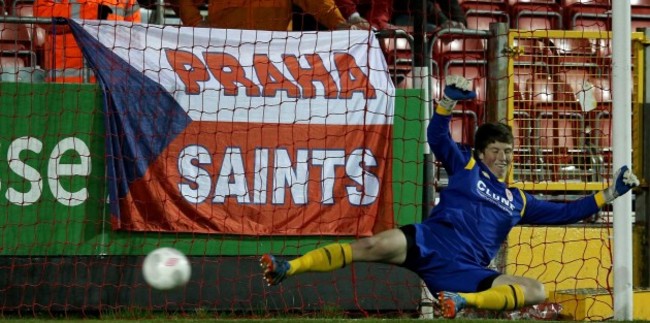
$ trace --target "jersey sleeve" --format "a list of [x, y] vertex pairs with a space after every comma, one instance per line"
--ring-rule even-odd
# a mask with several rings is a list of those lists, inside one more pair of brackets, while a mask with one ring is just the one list
[[570, 224], [578, 222], [598, 212], [600, 208], [596, 195], [589, 195], [577, 200], [568, 202], [556, 202], [540, 200], [527, 193], [520, 191], [523, 194], [525, 205], [520, 224]]
[[333, 0], [314, 1], [312, 0], [293, 0], [293, 2], [303, 9], [307, 13], [313, 15], [318, 22], [323, 25], [332, 30], [336, 29], [338, 25], [345, 23], [346, 21], [341, 12]]
[[349, 18], [353, 13], [357, 12], [357, 1], [355, 0], [335, 0], [335, 3], [340, 11], [344, 18]]
[[69, 12], [70, 8], [69, 4], [56, 1], [52, 0], [36, 0], [33, 9], [33, 13], [35, 17], [71, 17]]
[[193, 0], [178, 0], [178, 9], [180, 18], [184, 26], [197, 26], [202, 20], [201, 14], [199, 9]]
[[435, 156], [437, 161], [440, 161], [450, 175], [454, 174], [457, 170], [462, 169], [469, 163], [471, 154], [464, 154], [453, 140], [451, 137], [449, 130], [451, 115], [446, 115], [436, 112], [428, 125], [427, 134], [428, 142]]

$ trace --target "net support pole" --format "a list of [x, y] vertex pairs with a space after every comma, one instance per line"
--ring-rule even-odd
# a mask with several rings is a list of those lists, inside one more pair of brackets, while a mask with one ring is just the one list
[[[650, 176], [650, 149], [645, 147], [650, 146], [650, 86], [647, 85], [647, 80], [650, 80], [650, 52], [649, 47], [645, 47], [644, 54], [644, 62], [645, 70], [643, 71], [646, 82], [644, 87], [643, 104], [641, 111], [641, 118], [642, 130], [641, 141], [642, 139], [643, 155], [642, 160], [645, 161], [642, 165], [636, 165], [636, 167], [641, 169], [641, 176], [646, 182], [643, 188], [636, 193], [635, 214], [636, 212], [635, 221], [637, 223], [642, 222], [645, 228], [644, 233], [646, 241], [650, 241], [650, 191], [648, 188], [647, 182]], [[650, 270], [643, 270], [641, 279], [641, 287], [650, 288]], [[650, 250], [647, 246], [642, 250], [643, 258], [642, 262], [646, 264], [650, 264]], [[650, 39], [650, 28], [644, 28], [643, 31], [646, 39]]]
[[[631, 79], [631, 23], [630, 19], [631, 11], [630, 3], [626, 1], [612, 1], [612, 39], [613, 43], [612, 62], [612, 93], [613, 97], [612, 122], [613, 169], [617, 170], [624, 165], [631, 165], [631, 105], [632, 86]], [[633, 319], [633, 308], [632, 231], [632, 194], [626, 194], [613, 201], [613, 252], [614, 300], [614, 320], [629, 321]]]
[[426, 130], [433, 111], [431, 95], [431, 63], [429, 47], [427, 44], [426, 19], [426, 1], [422, 0], [416, 0], [412, 9], [414, 14], [413, 49], [412, 53], [413, 57], [413, 66], [414, 88], [421, 88], [423, 134], [422, 132], [423, 156], [423, 171], [424, 177], [422, 219], [427, 217], [432, 207], [435, 196], [434, 181], [433, 183], [434, 166], [433, 159], [430, 148], [427, 142]]
[[487, 107], [486, 112], [488, 122], [506, 122], [508, 115], [508, 85], [509, 81], [508, 76], [508, 63], [509, 59], [507, 55], [508, 39], [508, 33], [509, 31], [507, 23], [491, 23], [489, 26], [490, 33], [487, 44], [487, 52], [488, 64], [487, 72], [488, 76], [487, 81]]
[[[433, 206], [435, 197], [434, 177], [435, 171], [434, 159], [427, 141], [426, 131], [433, 111], [431, 96], [431, 54], [428, 50], [427, 41], [426, 0], [415, 0], [411, 2], [411, 11], [413, 15], [413, 48], [412, 46], [414, 88], [421, 88], [423, 135], [422, 133], [423, 155], [423, 176], [422, 219], [426, 218]], [[421, 297], [419, 307], [420, 319], [432, 319], [434, 314], [433, 307], [434, 298], [422, 280], [421, 285]]]

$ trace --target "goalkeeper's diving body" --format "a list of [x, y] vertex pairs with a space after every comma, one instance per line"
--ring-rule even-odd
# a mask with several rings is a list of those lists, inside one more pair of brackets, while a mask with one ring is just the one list
[[444, 317], [453, 319], [462, 308], [469, 307], [492, 310], [511, 310], [543, 302], [546, 298], [543, 284], [531, 278], [503, 274], [487, 267], [515, 224], [572, 224], [593, 215], [602, 207], [639, 184], [635, 175], [625, 166], [618, 171], [611, 186], [604, 190], [571, 202], [553, 202], [541, 200], [517, 188], [508, 187], [504, 181], [513, 159], [513, 135], [510, 127], [501, 123], [487, 123], [480, 126], [476, 132], [473, 151], [461, 149], [452, 139], [449, 133], [450, 118], [457, 100], [472, 100], [477, 96], [470, 88], [470, 82], [460, 76], [448, 76], [443, 98], [439, 102], [427, 129], [428, 142], [437, 160], [441, 162], [449, 174], [449, 184], [440, 194], [440, 202], [433, 209], [429, 217], [422, 222], [388, 230], [350, 243], [335, 243], [313, 250], [298, 258], [288, 261], [266, 254], [260, 259], [268, 285], [276, 285], [289, 276], [307, 272], [325, 272], [342, 268], [354, 262], [379, 262], [402, 266], [418, 274], [431, 292], [438, 297]]

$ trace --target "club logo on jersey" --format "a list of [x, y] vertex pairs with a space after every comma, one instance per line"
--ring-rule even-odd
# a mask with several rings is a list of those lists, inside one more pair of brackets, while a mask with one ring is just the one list
[[507, 198], [498, 193], [491, 190], [483, 181], [479, 180], [477, 184], [477, 190], [480, 195], [506, 212], [511, 212], [516, 208], [512, 202], [512, 195], [510, 191], [506, 189], [506, 196], [509, 192], [510, 194]]
[[513, 196], [511, 191], [507, 189], [505, 190], [507, 199], [511, 202], [513, 201]]

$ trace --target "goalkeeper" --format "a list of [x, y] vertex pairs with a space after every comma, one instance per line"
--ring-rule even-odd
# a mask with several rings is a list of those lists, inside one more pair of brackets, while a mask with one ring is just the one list
[[541, 200], [519, 189], [506, 187], [504, 179], [513, 159], [513, 136], [510, 126], [500, 123], [487, 123], [480, 126], [476, 133], [473, 152], [461, 150], [449, 135], [450, 117], [457, 100], [472, 100], [477, 96], [470, 88], [470, 81], [458, 76], [448, 76], [443, 98], [439, 101], [427, 131], [428, 141], [438, 161], [442, 163], [449, 175], [449, 186], [440, 193], [440, 201], [425, 221], [389, 230], [349, 243], [335, 243], [313, 250], [289, 262], [267, 254], [260, 259], [268, 285], [276, 285], [289, 276], [305, 272], [323, 272], [345, 267], [353, 262], [379, 262], [403, 266], [418, 274], [431, 292], [438, 296], [445, 318], [454, 318], [459, 311], [467, 306], [491, 310], [511, 310], [543, 302], [546, 298], [543, 284], [531, 278], [502, 274], [487, 267], [515, 224], [566, 224], [575, 223], [594, 214], [602, 207], [640, 184], [635, 175], [625, 165], [616, 173], [613, 184], [607, 189], [571, 202], [561, 203]]

